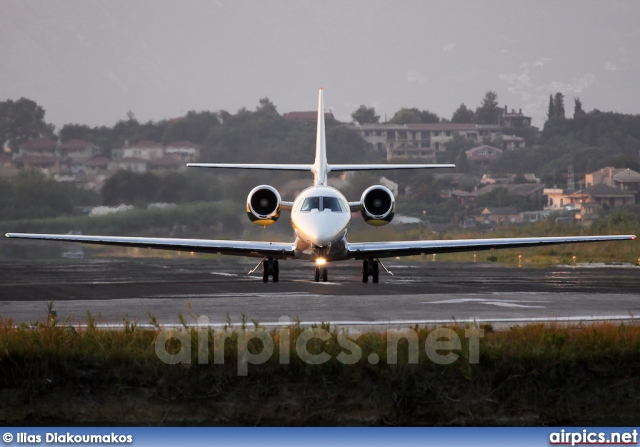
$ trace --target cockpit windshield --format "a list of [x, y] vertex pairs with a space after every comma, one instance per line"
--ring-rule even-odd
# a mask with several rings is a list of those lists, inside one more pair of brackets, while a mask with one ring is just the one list
[[342, 208], [338, 199], [334, 197], [322, 197], [323, 206], [323, 210], [329, 209], [333, 212], [340, 212], [344, 211]]
[[333, 212], [344, 212], [344, 206], [341, 204], [339, 199], [334, 197], [308, 197], [303, 201], [299, 211], [304, 212], [308, 212], [316, 208], [319, 211], [329, 210]]
[[304, 200], [304, 201], [300, 210], [300, 211], [307, 212], [316, 209], [320, 210], [320, 197], [309, 197]]

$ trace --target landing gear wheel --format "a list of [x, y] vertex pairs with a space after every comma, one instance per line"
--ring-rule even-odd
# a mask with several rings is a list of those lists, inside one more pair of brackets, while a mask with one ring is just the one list
[[315, 274], [314, 278], [315, 282], [319, 282], [320, 278], [320, 270], [319, 268], [315, 268]]
[[322, 280], [323, 282], [327, 282], [328, 280], [328, 273], [326, 268], [322, 269]]
[[262, 262], [262, 275], [263, 282], [267, 283], [269, 279], [269, 276], [272, 276], [272, 282], [279, 282], [279, 265], [278, 260], [274, 260], [270, 257]]
[[378, 283], [379, 281], [379, 265], [378, 261], [373, 261], [372, 264], [373, 269], [372, 276], [373, 283]]
[[279, 280], [279, 265], [278, 260], [274, 260], [272, 266], [273, 273], [272, 274], [272, 281], [274, 282], [278, 282]]
[[369, 265], [367, 260], [363, 261], [362, 274], [362, 281], [363, 283], [367, 283], [368, 282], [369, 272]]

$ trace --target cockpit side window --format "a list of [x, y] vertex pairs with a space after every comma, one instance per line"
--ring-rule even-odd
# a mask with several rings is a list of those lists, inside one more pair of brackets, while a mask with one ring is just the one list
[[324, 197], [322, 198], [323, 206], [323, 210], [329, 209], [333, 212], [341, 212], [345, 211], [342, 208], [342, 207], [338, 198], [332, 197]]
[[308, 212], [314, 209], [318, 209], [320, 212], [320, 197], [309, 197], [304, 200], [304, 201], [300, 210], [300, 211], [304, 212]]

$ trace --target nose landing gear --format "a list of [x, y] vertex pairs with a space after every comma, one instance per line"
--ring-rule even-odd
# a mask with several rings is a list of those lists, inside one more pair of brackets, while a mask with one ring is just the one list
[[371, 259], [363, 261], [362, 276], [362, 282], [367, 283], [370, 275], [372, 278], [372, 283], [379, 283], [379, 262], [376, 260]]
[[315, 273], [314, 278], [315, 282], [319, 282], [321, 276], [323, 282], [327, 282], [328, 280], [328, 273], [326, 268], [315, 268]]

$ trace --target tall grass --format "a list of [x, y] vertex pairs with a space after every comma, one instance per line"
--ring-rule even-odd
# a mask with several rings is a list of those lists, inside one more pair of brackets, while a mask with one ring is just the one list
[[[98, 330], [93, 316], [87, 316], [88, 326], [79, 330], [53, 321], [28, 325], [14, 325], [9, 321], [0, 326], [0, 381], [5, 393], [10, 389], [18, 402], [34, 414], [42, 411], [37, 402], [45, 396], [68, 399], [91, 406], [108, 394], [126, 400], [128, 395], [144, 395], [145, 406], [167, 408], [178, 405], [206, 405], [192, 423], [220, 423], [221, 414], [228, 419], [223, 424], [314, 425], [357, 424], [452, 425], [595, 424], [628, 424], [640, 417], [640, 374], [640, 326], [605, 323], [581, 326], [541, 325], [516, 326], [507, 331], [493, 331], [489, 325], [480, 341], [479, 364], [469, 363], [465, 327], [451, 326], [463, 342], [460, 358], [450, 365], [433, 364], [424, 352], [425, 340], [433, 327], [414, 327], [419, 339], [420, 353], [417, 364], [408, 363], [407, 341], [399, 342], [397, 365], [387, 364], [387, 336], [381, 332], [365, 332], [356, 341], [362, 352], [361, 361], [349, 366], [336, 360], [340, 353], [351, 354], [336, 342], [339, 330], [322, 325], [332, 335], [328, 340], [312, 339], [306, 347], [315, 355], [325, 351], [332, 359], [318, 366], [302, 362], [296, 352], [297, 337], [306, 329], [297, 324], [290, 327], [289, 364], [279, 362], [282, 331], [269, 331], [274, 341], [274, 353], [263, 365], [249, 365], [248, 376], [238, 376], [238, 336], [260, 325], [248, 323], [245, 330], [228, 328], [223, 364], [214, 364], [214, 331], [188, 328], [192, 346], [190, 364], [167, 365], [159, 360], [153, 346], [162, 326], [150, 329], [126, 322], [124, 330]], [[209, 350], [206, 364], [199, 364], [197, 345], [201, 335], [206, 334]], [[90, 421], [91, 416], [76, 410], [62, 411], [61, 421]], [[150, 415], [133, 422], [124, 415], [110, 414], [110, 423], [157, 423]], [[253, 338], [248, 345], [249, 353], [261, 352], [263, 342]], [[189, 421], [189, 414], [172, 415], [163, 422]], [[92, 423], [98, 423], [105, 410], [96, 410]], [[375, 353], [381, 361], [372, 365], [366, 360]], [[264, 415], [265, 407], [278, 410]], [[169, 351], [180, 348], [168, 343]]]

